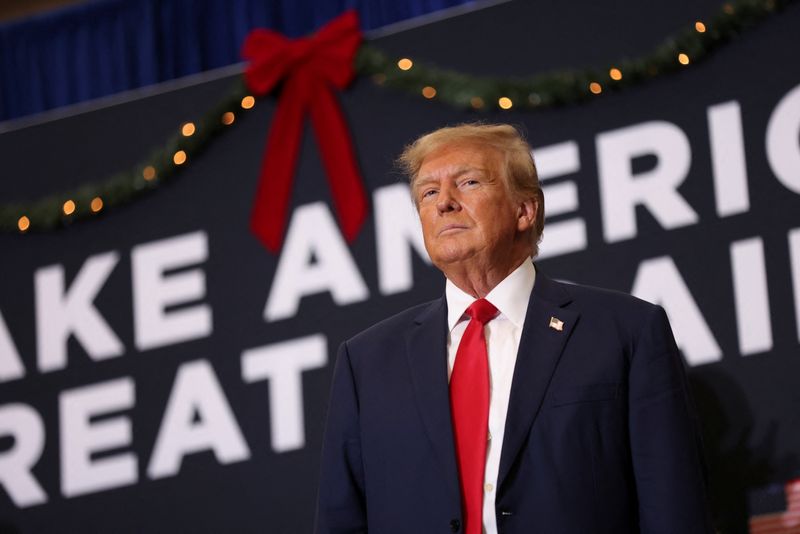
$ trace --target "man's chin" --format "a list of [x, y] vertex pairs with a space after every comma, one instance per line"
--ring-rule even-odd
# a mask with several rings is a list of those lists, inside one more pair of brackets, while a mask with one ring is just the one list
[[460, 247], [454, 247], [438, 251], [435, 255], [430, 255], [433, 262], [440, 270], [444, 270], [444, 267], [457, 265], [463, 263], [468, 262], [475, 254], [473, 250]]

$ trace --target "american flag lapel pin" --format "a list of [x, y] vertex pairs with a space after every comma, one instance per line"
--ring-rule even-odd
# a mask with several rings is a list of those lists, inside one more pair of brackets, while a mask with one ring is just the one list
[[549, 323], [549, 327], [555, 330], [560, 332], [563, 331], [564, 323], [563, 321], [551, 315]]

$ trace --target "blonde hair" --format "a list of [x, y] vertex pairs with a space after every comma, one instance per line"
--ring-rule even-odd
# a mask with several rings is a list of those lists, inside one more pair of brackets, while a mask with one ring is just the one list
[[412, 190], [423, 162], [425, 158], [435, 151], [443, 147], [461, 144], [474, 144], [492, 147], [504, 156], [505, 182], [511, 194], [518, 199], [533, 199], [538, 207], [532, 233], [533, 256], [538, 255], [538, 244], [541, 240], [544, 224], [544, 197], [533, 158], [531, 148], [520, 131], [514, 126], [507, 124], [464, 123], [456, 126], [441, 128], [423, 135], [407, 146], [397, 160], [398, 165], [408, 177]]

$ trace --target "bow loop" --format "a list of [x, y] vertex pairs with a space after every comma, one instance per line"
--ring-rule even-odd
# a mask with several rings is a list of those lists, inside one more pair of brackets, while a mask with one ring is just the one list
[[250, 60], [250, 64], [245, 73], [246, 84], [251, 91], [259, 96], [263, 95], [271, 91], [278, 82], [286, 76], [291, 67], [291, 59], [288, 52], [291, 48], [291, 42], [283, 36], [271, 30], [255, 29], [248, 35], [243, 46], [242, 54], [245, 59]]

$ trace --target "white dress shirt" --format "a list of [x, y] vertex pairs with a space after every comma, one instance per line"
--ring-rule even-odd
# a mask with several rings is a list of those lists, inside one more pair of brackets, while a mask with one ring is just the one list
[[[486, 340], [490, 377], [489, 431], [484, 486], [483, 517], [483, 533], [496, 534], [495, 500], [497, 479], [512, 379], [530, 295], [535, 281], [535, 270], [532, 260], [528, 259], [487, 294], [486, 299], [500, 311], [499, 315], [486, 324], [484, 332]], [[448, 311], [448, 378], [452, 372], [458, 347], [469, 320], [466, 310], [476, 299], [447, 280], [445, 293]]]

